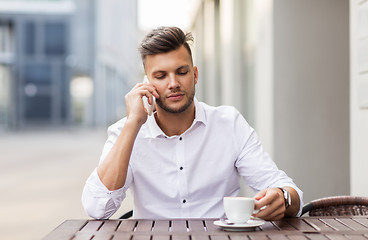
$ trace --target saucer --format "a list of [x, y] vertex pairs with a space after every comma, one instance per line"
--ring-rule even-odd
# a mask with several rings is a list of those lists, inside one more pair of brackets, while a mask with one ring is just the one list
[[227, 224], [220, 220], [214, 221], [214, 225], [221, 227], [223, 230], [228, 231], [253, 231], [258, 227], [264, 224], [265, 222], [262, 220], [251, 219], [246, 222], [247, 223], [237, 224]]

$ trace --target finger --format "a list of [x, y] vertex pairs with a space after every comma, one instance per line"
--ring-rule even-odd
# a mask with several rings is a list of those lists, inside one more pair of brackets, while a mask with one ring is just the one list
[[132, 91], [142, 87], [143, 86], [147, 84], [144, 83], [138, 83], [130, 90]]
[[145, 87], [143, 83], [139, 83], [135, 85], [125, 96], [125, 97], [129, 99], [131, 98], [135, 98], [137, 95], [137, 94], [141, 96], [145, 95], [144, 90], [148, 89], [146, 87], [146, 85]]
[[262, 211], [264, 215], [265, 214], [270, 214], [273, 209], [273, 208], [278, 207], [281, 202], [279, 193], [276, 190], [272, 189], [266, 189], [266, 191], [264, 192], [260, 192], [260, 194], [258, 194], [258, 197], [263, 195], [263, 197], [259, 199], [259, 200], [255, 202], [255, 209], [259, 209], [263, 207], [267, 206], [267, 211]]
[[141, 86], [145, 86], [149, 87], [150, 90], [153, 95], [157, 98], [159, 98], [159, 95], [156, 89], [153, 84], [152, 84], [148, 82], [143, 82], [145, 83], [140, 83]]
[[148, 103], [151, 105], [155, 104], [154, 103], [153, 97], [155, 97], [151, 94], [149, 98], [148, 96]]
[[147, 101], [150, 105], [154, 105], [154, 95], [148, 90], [140, 90], [139, 93], [141, 96], [142, 97], [140, 98], [147, 97]]
[[267, 205], [263, 205], [262, 202], [256, 200], [255, 203], [255, 210], [261, 210], [267, 207]]
[[258, 217], [260, 217], [264, 218], [266, 216], [271, 216], [276, 214], [277, 215], [283, 213], [285, 211], [285, 207], [284, 205], [277, 202], [273, 203], [274, 204], [269, 205], [261, 210], [256, 214], [254, 214]]
[[[144, 96], [148, 98], [147, 99], [148, 103], [152, 105], [153, 101], [152, 94], [148, 89], [143, 88], [140, 88], [133, 90], [126, 95], [125, 98], [127, 105], [128, 106], [132, 106], [133, 108], [139, 109], [137, 107], [137, 104], [143, 108], [143, 99], [142, 99]], [[134, 106], [136, 106], [136, 107], [133, 107]]]
[[153, 85], [148, 85], [146, 82], [145, 85], [141, 86], [140, 90], [141, 89], [145, 89], [149, 91], [151, 95], [152, 95], [156, 98], [159, 98], [159, 95], [156, 89]]
[[267, 189], [263, 189], [265, 190], [262, 190], [255, 195], [254, 198], [255, 200], [259, 200], [265, 196], [267, 191]]
[[256, 209], [258, 209], [264, 206], [270, 205], [274, 200], [274, 198], [268, 194], [267, 193], [264, 197], [255, 202], [255, 206], [259, 208]]
[[284, 211], [281, 209], [276, 209], [276, 210], [269, 213], [265, 212], [261, 214], [259, 214], [258, 216], [254, 216], [265, 220], [278, 220], [283, 218], [284, 216]]
[[259, 200], [259, 203], [263, 205], [268, 205], [272, 204], [275, 200], [283, 198], [283, 197], [279, 191], [280, 190], [278, 190], [271, 188], [269, 189], [267, 189], [265, 196]]
[[265, 197], [267, 193], [267, 189], [266, 189], [264, 190], [263, 190], [259, 192], [254, 196], [255, 202], [255, 210], [257, 210], [265, 206], [266, 206], [266, 204], [264, 200], [262, 202], [261, 199], [265, 198]]
[[256, 217], [258, 217], [266, 220], [273, 219], [279, 219], [283, 217], [286, 209], [283, 201], [279, 199], [276, 199], [276, 200], [266, 207], [265, 209], [261, 210], [256, 214], [253, 215]]
[[159, 98], [160, 96], [155, 88], [154, 89], [152, 93], [155, 97], [155, 98]]
[[143, 90], [141, 91], [142, 97], [145, 96], [148, 98], [148, 101], [151, 105], [153, 101], [153, 96], [152, 92], [148, 89], [147, 90]]
[[154, 98], [159, 98], [159, 95], [156, 89], [154, 88], [149, 88], [148, 90], [152, 96], [156, 97]]
[[274, 213], [274, 214], [266, 216], [267, 217], [261, 218], [267, 221], [271, 221], [280, 220], [284, 218], [284, 214], [283, 213], [277, 214], [279, 213]]
[[148, 86], [148, 88], [150, 92], [155, 98], [159, 98], [159, 95], [155, 87], [151, 86]]
[[132, 91], [139, 89], [151, 89], [152, 92], [155, 88], [152, 84], [148, 83], [137, 83], [132, 89]]

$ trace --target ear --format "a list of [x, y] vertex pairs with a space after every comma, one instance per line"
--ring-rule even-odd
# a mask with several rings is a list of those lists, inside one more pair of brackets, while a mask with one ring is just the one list
[[194, 79], [196, 85], [198, 81], [198, 70], [196, 66], [193, 67], [194, 75]]

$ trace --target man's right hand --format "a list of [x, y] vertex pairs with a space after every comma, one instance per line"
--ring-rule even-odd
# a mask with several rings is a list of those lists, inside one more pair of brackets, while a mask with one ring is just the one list
[[130, 92], [125, 95], [125, 99], [127, 108], [127, 121], [133, 121], [140, 124], [141, 125], [145, 123], [147, 119], [147, 112], [145, 108], [144, 107], [142, 97], [145, 96], [148, 98], [148, 103], [151, 104], [153, 103], [153, 95], [155, 98], [159, 98], [159, 95], [154, 86], [150, 83], [137, 83]]

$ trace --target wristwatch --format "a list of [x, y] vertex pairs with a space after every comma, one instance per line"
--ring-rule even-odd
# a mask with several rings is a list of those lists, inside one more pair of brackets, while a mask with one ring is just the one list
[[286, 189], [279, 187], [278, 187], [283, 193], [285, 205], [286, 210], [291, 204], [291, 198], [290, 194]]

